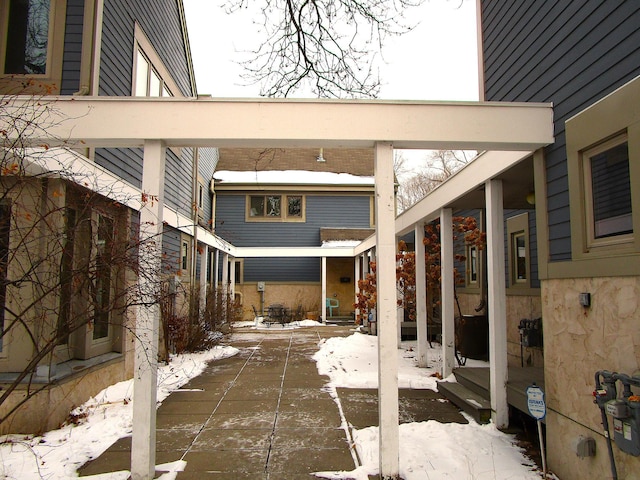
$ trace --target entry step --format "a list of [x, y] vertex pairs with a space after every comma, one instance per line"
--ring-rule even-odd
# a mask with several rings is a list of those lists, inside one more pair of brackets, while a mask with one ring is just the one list
[[453, 403], [475, 419], [479, 423], [484, 424], [489, 423], [491, 416], [491, 409], [490, 402], [481, 396], [457, 382], [438, 382], [438, 391]]

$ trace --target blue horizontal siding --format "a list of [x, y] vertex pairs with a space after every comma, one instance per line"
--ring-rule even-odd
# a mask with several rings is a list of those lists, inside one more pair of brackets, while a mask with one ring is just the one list
[[482, 10], [485, 99], [491, 101], [525, 101], [552, 102], [554, 106], [554, 125], [555, 143], [545, 149], [548, 200], [550, 261], [571, 260], [569, 202], [564, 129], [566, 120], [640, 74], [640, 2], [607, 2], [599, 0], [577, 0], [570, 2], [551, 2], [543, 0], [531, 0], [523, 2], [497, 2], [482, 0]]
[[245, 194], [217, 194], [216, 203], [216, 233], [226, 240], [237, 246], [320, 246], [320, 228], [370, 228], [370, 197], [365, 195], [306, 196], [306, 222], [245, 222]]
[[60, 89], [61, 95], [70, 95], [80, 90], [81, 51], [82, 49], [83, 24], [84, 14], [84, 0], [68, 0], [66, 14], [62, 74]]
[[321, 282], [321, 260], [318, 258], [246, 258], [244, 261], [244, 282], [256, 282], [260, 281], [271, 282]]

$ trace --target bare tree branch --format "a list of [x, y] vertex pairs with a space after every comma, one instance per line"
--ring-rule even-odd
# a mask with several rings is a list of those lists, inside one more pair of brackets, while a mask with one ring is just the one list
[[[380, 80], [376, 65], [387, 37], [405, 34], [415, 26], [404, 17], [407, 9], [420, 5], [424, 0], [264, 0], [261, 19], [254, 22], [259, 29], [259, 47], [252, 51], [250, 60], [240, 62], [247, 73], [242, 77], [251, 84], [260, 84], [261, 95], [269, 97], [287, 97], [303, 87], [311, 89], [313, 95], [322, 98], [374, 98], [379, 94]], [[229, 0], [225, 7], [229, 14], [249, 6], [251, 0]]]

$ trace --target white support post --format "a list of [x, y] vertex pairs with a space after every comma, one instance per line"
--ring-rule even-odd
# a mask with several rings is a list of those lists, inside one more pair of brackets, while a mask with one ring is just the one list
[[231, 257], [229, 264], [229, 295], [232, 302], [235, 300], [235, 281], [236, 283], [235, 270], [236, 261], [235, 257]]
[[[354, 303], [357, 304], [358, 300], [358, 295], [360, 291], [359, 286], [359, 282], [361, 274], [361, 269], [360, 265], [362, 257], [361, 255], [354, 256]], [[360, 320], [360, 325], [365, 325], [360, 317], [361, 312], [359, 308], [355, 308], [355, 315], [356, 321]]]
[[321, 262], [321, 293], [322, 295], [320, 312], [321, 310], [321, 318], [323, 323], [327, 323], [327, 310], [326, 306], [327, 290], [326, 279], [327, 281], [327, 261], [326, 257], [322, 257]]
[[[370, 272], [370, 264], [369, 266], [370, 259], [369, 254], [370, 256], [370, 251], [363, 252], [362, 278], [365, 279]], [[363, 325], [371, 330], [371, 326], [369, 323], [369, 312], [367, 311], [364, 315], [363, 321]]]
[[402, 324], [404, 320], [404, 313], [405, 311], [403, 306], [404, 300], [404, 295], [399, 290], [397, 293], [397, 301], [401, 301], [401, 303], [396, 305], [396, 319], [397, 337], [398, 345], [402, 344], [401, 343], [401, 334]]
[[132, 445], [131, 450], [131, 479], [136, 480], [149, 480], [155, 477], [156, 411], [157, 389], [157, 362], [160, 319], [160, 309], [157, 301], [159, 290], [159, 282], [162, 245], [165, 166], [166, 146], [160, 141], [145, 141], [144, 146], [142, 184], [143, 197], [140, 213], [140, 242], [144, 246], [140, 264], [145, 266], [148, 270], [138, 277], [143, 298], [137, 314], [135, 334], [134, 386]]
[[200, 255], [200, 274], [199, 278], [200, 290], [200, 311], [203, 312], [205, 311], [207, 302], [207, 277], [208, 257], [209, 249], [207, 245], [203, 244], [202, 248], [202, 252]]
[[223, 295], [226, 300], [229, 293], [229, 256], [228, 252], [223, 254], [222, 277], [222, 283]]
[[426, 271], [424, 237], [424, 226], [421, 222], [414, 226], [415, 248], [416, 282], [416, 311], [417, 333], [417, 363], [419, 368], [426, 368], [428, 365], [428, 338], [427, 321], [426, 288]]
[[396, 314], [396, 242], [394, 225], [395, 221], [394, 179], [393, 172], [393, 147], [391, 143], [376, 143], [374, 149], [375, 193], [376, 230], [377, 318], [378, 340], [379, 414], [379, 462], [381, 479], [397, 478], [399, 471], [399, 411], [398, 388], [398, 344], [395, 326], [397, 321]]
[[219, 285], [219, 250], [215, 249], [213, 253], [212, 277], [215, 291], [217, 292]]
[[219, 250], [214, 248], [212, 255], [212, 266], [211, 264], [212, 272], [212, 279], [214, 295], [213, 298], [214, 306], [216, 310], [220, 307], [218, 305], [220, 297], [219, 286]]
[[503, 189], [501, 180], [490, 180], [486, 182], [487, 238], [488, 300], [489, 330], [490, 391], [492, 414], [492, 420], [498, 429], [508, 426], [508, 409], [506, 384], [508, 379], [507, 360], [506, 292], [503, 203]]
[[442, 372], [443, 378], [448, 377], [453, 371], [455, 359], [455, 338], [454, 331], [455, 327], [454, 314], [454, 262], [452, 220], [452, 210], [449, 208], [442, 208], [440, 215], [441, 269], [441, 316], [443, 335], [442, 346], [443, 344], [443, 361]]

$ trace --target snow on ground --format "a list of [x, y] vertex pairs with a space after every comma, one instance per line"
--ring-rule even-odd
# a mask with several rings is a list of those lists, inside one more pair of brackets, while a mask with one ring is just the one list
[[250, 327], [259, 330], [281, 329], [286, 330], [290, 330], [305, 327], [310, 327], [325, 326], [327, 325], [314, 320], [304, 319], [306, 320], [295, 321], [283, 324], [276, 322], [266, 322], [264, 317], [258, 316], [254, 320], [233, 322], [233, 328], [243, 328]]
[[[107, 388], [72, 413], [81, 420], [78, 425], [70, 424], [41, 436], [9, 435], [0, 438], [0, 478], [27, 480], [53, 479], [58, 480], [77, 478], [76, 469], [89, 460], [98, 456], [119, 438], [131, 434], [133, 381], [125, 381]], [[469, 425], [443, 424], [433, 421], [404, 424], [400, 426], [400, 474], [405, 480], [468, 479], [538, 479], [542, 477], [514, 443], [513, 437], [500, 432], [492, 425], [479, 425], [470, 419]], [[320, 342], [320, 349], [314, 356], [320, 373], [330, 376], [329, 388], [335, 396], [335, 388], [375, 388], [377, 384], [377, 337], [355, 333], [351, 336], [325, 339]], [[232, 347], [217, 347], [207, 352], [176, 356], [169, 365], [158, 367], [158, 402], [164, 400], [171, 392], [202, 372], [208, 361], [228, 357], [239, 351]], [[372, 427], [356, 430], [345, 425], [345, 432], [352, 438], [362, 465], [350, 472], [318, 472], [316, 476], [325, 478], [367, 480], [368, 475], [378, 475], [378, 427]], [[400, 387], [437, 389], [437, 379], [432, 376], [440, 367], [440, 354], [437, 348], [428, 351], [429, 368], [418, 369], [415, 362], [415, 342], [404, 342], [398, 351]], [[161, 476], [161, 480], [172, 480], [184, 467], [184, 461], [157, 467], [169, 472]], [[124, 480], [129, 477], [129, 471], [86, 477], [95, 480]], [[320, 324], [308, 320], [284, 328]], [[268, 327], [250, 322], [248, 326], [259, 329]], [[269, 328], [283, 328], [278, 324]]]
[[[110, 386], [73, 411], [72, 415], [82, 422], [76, 425], [70, 424], [57, 430], [48, 432], [42, 436], [12, 435], [0, 436], [0, 478], [21, 480], [42, 479], [62, 480], [77, 477], [76, 470], [87, 461], [100, 455], [118, 439], [132, 433], [132, 411], [133, 379]], [[237, 354], [239, 350], [233, 347], [219, 346], [205, 352], [174, 356], [168, 365], [158, 366], [158, 402], [162, 401], [173, 391], [179, 388], [204, 370], [208, 361], [224, 358]], [[128, 479], [129, 472], [88, 477], [94, 480], [110, 480]], [[177, 462], [175, 465], [165, 465], [166, 470], [179, 471], [183, 466]], [[176, 473], [163, 475], [163, 480], [175, 478]]]
[[[442, 424], [435, 421], [409, 423], [400, 425], [400, 476], [406, 480], [471, 480], [541, 479], [543, 474], [536, 471], [533, 462], [525, 456], [520, 448], [515, 445], [513, 436], [502, 433], [493, 425], [480, 425], [468, 416], [469, 424]], [[330, 377], [329, 387], [336, 399], [335, 388], [377, 388], [378, 377], [377, 337], [357, 333], [348, 337], [335, 337], [320, 341], [320, 350], [314, 355], [319, 373]], [[417, 368], [415, 342], [402, 342], [398, 354], [398, 379], [400, 388], [427, 388], [437, 391], [437, 379], [433, 374], [441, 369], [440, 349], [428, 349], [428, 369]], [[369, 475], [379, 475], [379, 427], [368, 427], [360, 430], [352, 429], [350, 433], [362, 465], [351, 472], [319, 472], [315, 475], [323, 478], [367, 480]], [[467, 359], [467, 366], [478, 366], [486, 363]]]

